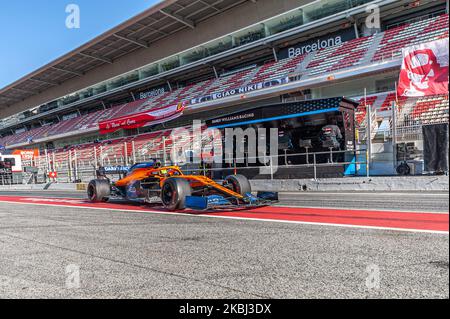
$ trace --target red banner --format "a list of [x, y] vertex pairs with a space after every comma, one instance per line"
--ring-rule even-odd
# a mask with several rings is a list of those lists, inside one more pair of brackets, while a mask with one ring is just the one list
[[39, 156], [39, 150], [37, 149], [25, 149], [23, 150], [14, 150], [12, 153], [12, 155], [20, 155], [22, 160], [22, 161], [31, 160]]
[[398, 88], [398, 96], [416, 97], [432, 95], [448, 94], [449, 51], [449, 38], [410, 47], [403, 50], [403, 62], [400, 74], [400, 78]]
[[153, 109], [148, 111], [130, 115], [110, 120], [104, 121], [99, 123], [99, 129], [101, 134], [105, 134], [114, 132], [121, 129], [133, 129], [151, 125], [153, 125], [169, 121], [181, 116], [185, 108], [184, 104], [180, 103], [178, 105], [174, 105]]

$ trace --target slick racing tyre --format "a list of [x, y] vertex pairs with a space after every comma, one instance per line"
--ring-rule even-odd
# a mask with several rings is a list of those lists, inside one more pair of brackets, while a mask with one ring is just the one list
[[161, 190], [161, 199], [163, 203], [166, 208], [173, 211], [177, 210], [181, 210], [185, 209], [186, 197], [192, 195], [192, 189], [189, 182], [187, 180], [180, 178], [168, 178], [164, 183]]
[[244, 196], [247, 194], [252, 192], [251, 186], [249, 181], [245, 176], [241, 175], [231, 175], [225, 178], [226, 182], [234, 192]]
[[88, 199], [93, 202], [104, 202], [108, 201], [111, 194], [111, 186], [109, 181], [108, 180], [100, 179], [102, 180], [97, 179], [99, 180], [92, 180], [89, 184], [87, 190]]

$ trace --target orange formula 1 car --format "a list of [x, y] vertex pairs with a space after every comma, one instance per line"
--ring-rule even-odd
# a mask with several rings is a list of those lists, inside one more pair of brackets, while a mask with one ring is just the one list
[[277, 193], [261, 193], [257, 196], [252, 195], [251, 186], [247, 178], [241, 175], [229, 175], [221, 184], [207, 177], [199, 175], [184, 175], [180, 168], [176, 166], [162, 167], [160, 163], [155, 161], [137, 164], [131, 167], [122, 179], [112, 183], [106, 178], [93, 180], [88, 184], [87, 194], [90, 201], [99, 202], [117, 198], [148, 203], [160, 202], [169, 210], [182, 210], [186, 208], [197, 210], [204, 210], [259, 207], [268, 205], [277, 199]]

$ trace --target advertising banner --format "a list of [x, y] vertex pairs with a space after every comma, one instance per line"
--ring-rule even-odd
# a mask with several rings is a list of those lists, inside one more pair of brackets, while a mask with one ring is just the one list
[[37, 158], [40, 154], [38, 149], [28, 149], [24, 150], [14, 150], [12, 153], [12, 155], [17, 155], [21, 157], [23, 163], [28, 163], [28, 165], [33, 162], [35, 158]]
[[178, 103], [180, 104], [157, 108], [148, 111], [130, 115], [118, 118], [105, 121], [99, 123], [99, 129], [101, 134], [106, 134], [114, 132], [121, 129], [133, 129], [161, 123], [169, 121], [174, 119], [182, 115], [185, 107], [184, 103]]
[[259, 90], [279, 85], [289, 83], [289, 77], [284, 78], [274, 79], [269, 81], [261, 82], [249, 85], [242, 87], [214, 93], [204, 96], [196, 98], [190, 100], [190, 104], [193, 105], [201, 103], [220, 99], [232, 96], [240, 95]]

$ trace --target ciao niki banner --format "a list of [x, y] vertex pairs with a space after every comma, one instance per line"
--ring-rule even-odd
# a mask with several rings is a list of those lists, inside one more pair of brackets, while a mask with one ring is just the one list
[[106, 121], [100, 122], [99, 125], [99, 129], [101, 134], [106, 134], [114, 132], [121, 129], [133, 129], [158, 124], [172, 120], [182, 115], [185, 108], [185, 104], [181, 103], [176, 105], [172, 105], [154, 109], [144, 112], [133, 114], [126, 116]]
[[212, 101], [228, 97], [239, 95], [243, 95], [247, 93], [271, 87], [289, 83], [289, 76], [284, 78], [280, 78], [258, 83], [252, 84], [238, 88], [229, 89], [229, 90], [212, 93], [211, 94], [192, 99], [189, 102], [190, 105], [193, 105], [210, 101]]

